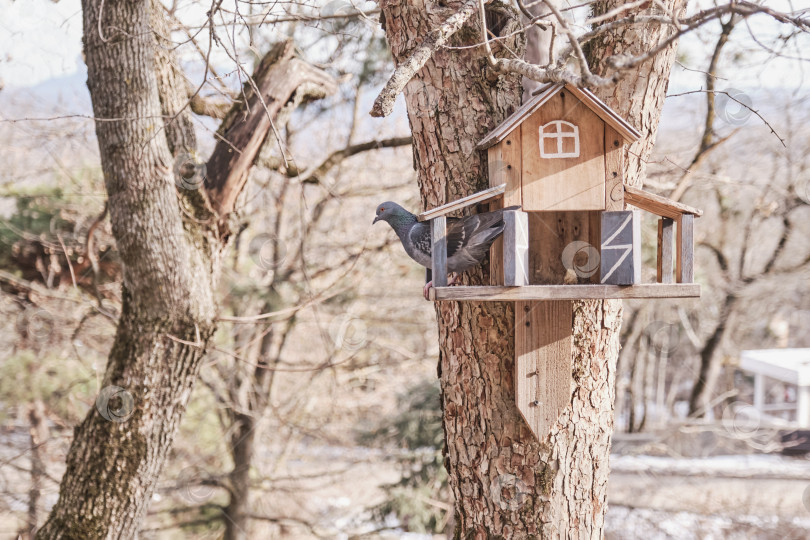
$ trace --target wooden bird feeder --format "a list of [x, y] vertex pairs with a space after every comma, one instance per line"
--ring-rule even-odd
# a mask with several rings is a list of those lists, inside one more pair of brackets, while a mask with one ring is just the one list
[[[517, 407], [537, 438], [542, 440], [572, 397], [573, 300], [587, 299], [660, 298], [700, 297], [700, 285], [693, 283], [693, 221], [702, 211], [623, 184], [624, 147], [640, 138], [640, 134], [589, 91], [562, 84], [548, 85], [491, 132], [476, 147], [487, 152], [491, 188], [418, 215], [419, 221], [432, 221], [433, 283], [431, 300], [515, 301], [515, 382]], [[446, 214], [485, 201], [494, 209], [517, 205], [522, 209], [504, 212], [505, 232], [490, 250], [490, 286], [446, 286]], [[640, 213], [626, 205], [658, 215], [657, 282], [641, 283]]]

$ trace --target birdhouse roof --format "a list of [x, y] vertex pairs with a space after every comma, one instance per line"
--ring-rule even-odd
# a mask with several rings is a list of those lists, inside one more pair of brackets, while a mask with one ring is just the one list
[[508, 118], [489, 133], [477, 145], [477, 149], [481, 150], [486, 149], [500, 142], [519, 125], [564, 88], [570, 92], [606, 123], [616, 130], [629, 144], [641, 138], [641, 134], [598, 98], [590, 90], [578, 88], [568, 84], [558, 83], [548, 85], [542, 88], [527, 102]]

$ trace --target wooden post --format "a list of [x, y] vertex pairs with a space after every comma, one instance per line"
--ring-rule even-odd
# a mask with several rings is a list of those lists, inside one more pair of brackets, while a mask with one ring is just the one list
[[[517, 205], [522, 205], [521, 180], [521, 157], [520, 130], [516, 129], [501, 142], [488, 149], [488, 166], [490, 186], [496, 186], [502, 184], [506, 184], [504, 196], [501, 200], [495, 201], [498, 206], [491, 209], [502, 208]], [[504, 285], [503, 270], [503, 237], [498, 237], [490, 249], [490, 285]]]
[[678, 220], [677, 233], [676, 275], [678, 283], [692, 283], [694, 278], [693, 269], [694, 237], [693, 238], [694, 216], [690, 214], [682, 214]]
[[528, 249], [529, 243], [528, 214], [521, 211], [506, 211], [503, 215], [504, 223], [503, 244], [504, 286], [524, 286], [529, 284], [528, 271]]
[[441, 216], [431, 219], [432, 245], [432, 275], [434, 287], [447, 287], [447, 245], [446, 216]]
[[657, 283], [673, 283], [673, 228], [674, 220], [667, 218], [660, 218], [658, 222], [657, 268]]
[[604, 143], [605, 153], [605, 173], [606, 177], [605, 208], [606, 211], [615, 211], [624, 210], [623, 166], [624, 156], [624, 149], [621, 136], [611, 127], [605, 124], [605, 139]]

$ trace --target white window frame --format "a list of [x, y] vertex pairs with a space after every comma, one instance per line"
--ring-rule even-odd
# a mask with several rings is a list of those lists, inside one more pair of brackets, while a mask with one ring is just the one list
[[[539, 138], [540, 154], [542, 158], [550, 159], [565, 158], [575, 158], [580, 156], [580, 143], [578, 126], [563, 120], [555, 120], [547, 123], [539, 128]], [[549, 153], [545, 151], [545, 139], [556, 139], [557, 143], [557, 151]], [[574, 142], [574, 152], [563, 152], [563, 138], [573, 138]], [[561, 129], [563, 125], [573, 128], [573, 132], [565, 132]], [[549, 127], [555, 128], [554, 132], [546, 131]]]

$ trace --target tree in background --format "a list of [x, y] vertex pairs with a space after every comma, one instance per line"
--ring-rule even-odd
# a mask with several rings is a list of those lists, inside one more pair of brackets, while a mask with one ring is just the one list
[[[409, 267], [391, 262], [386, 243], [371, 247], [353, 240], [358, 235], [351, 214], [361, 200], [402, 186], [400, 166], [385, 163], [396, 147], [410, 144], [409, 136], [373, 139], [358, 124], [357, 103], [365, 86], [373, 84], [385, 59], [373, 52], [381, 46], [379, 35], [349, 34], [351, 26], [367, 28], [350, 12], [346, 22], [331, 18], [328, 28], [345, 41], [332, 46], [345, 81], [349, 74], [356, 85], [343, 101], [329, 100], [339, 113], [333, 122], [318, 120], [334, 112], [321, 105], [298, 115], [296, 125], [283, 129], [293, 111], [319, 88], [310, 84], [296, 92], [274, 119], [281, 140], [268, 136], [255, 160], [258, 170], [235, 223], [233, 258], [222, 259], [226, 274], [215, 292], [224, 300], [223, 312], [230, 315], [203, 370], [203, 380], [213, 399], [204, 390], [191, 407], [201, 446], [189, 454], [181, 445], [174, 460], [181, 469], [179, 477], [159, 486], [157, 495], [181, 495], [175, 506], [157, 505], [151, 519], [197, 530], [224, 525], [229, 538], [249, 536], [255, 522], [309, 528], [308, 522], [284, 516], [287, 509], [266, 509], [251, 504], [251, 489], [257, 501], [290, 481], [252, 461], [257, 443], [266, 452], [269, 438], [289, 448], [311, 435], [335, 444], [334, 430], [323, 430], [323, 423], [347, 421], [333, 414], [318, 418], [312, 404], [324, 397], [311, 390], [334, 385], [322, 381], [337, 378], [373, 387], [374, 371], [386, 370], [405, 353], [416, 355], [403, 363], [419, 359], [426, 336], [421, 323], [408, 327], [409, 336], [399, 336], [397, 327], [380, 332], [375, 322], [361, 319], [368, 316], [387, 317], [388, 302], [377, 303], [373, 315], [353, 308], [371, 261], [391, 278]], [[18, 199], [19, 212], [1, 227], [2, 241], [13, 248], [2, 253], [1, 266], [15, 273], [0, 273], [4, 292], [17, 295], [27, 310], [19, 314], [22, 352], [17, 362], [4, 362], [0, 397], [19, 411], [29, 399], [34, 412], [40, 395], [47, 397], [49, 405], [78, 405], [71, 415], [59, 416], [49, 407], [48, 416], [57, 426], [72, 425], [93, 405], [99, 383], [90, 365], [103, 367], [111, 339], [84, 319], [102, 318], [108, 326], [120, 310], [121, 265], [109, 236], [100, 204], [97, 208], [66, 203], [59, 189], [40, 192], [35, 189], [21, 193], [11, 190], [4, 195]], [[239, 101], [244, 95], [222, 85], [217, 75], [211, 99], [185, 81], [168, 81], [189, 95], [188, 109], [220, 120], [228, 114], [229, 100]], [[207, 170], [185, 139], [174, 165], [179, 195], [200, 187]], [[174, 7], [152, 11], [159, 66], [175, 61], [165, 52], [176, 44], [167, 37], [164, 16], [185, 28], [175, 17]], [[110, 402], [107, 386], [101, 394], [101, 414], [126, 422], [138, 404], [126, 388]], [[313, 126], [336, 126], [318, 137], [328, 143], [293, 161], [290, 140], [298, 136], [311, 146]], [[76, 178], [61, 179], [75, 196], [87, 197], [104, 189], [96, 167], [89, 183]], [[31, 508], [43, 508], [34, 480], [57, 481], [63, 472], [51, 463], [50, 476], [31, 468]], [[376, 173], [388, 172], [393, 181], [374, 179], [369, 188], [362, 163], [383, 162]], [[217, 415], [205, 416], [204, 408], [218, 412], [228, 445], [210, 445]], [[32, 432], [36, 439], [45, 439], [52, 463], [58, 459], [58, 426], [49, 439]], [[83, 306], [74, 319], [51, 298], [63, 298]], [[217, 487], [230, 500], [222, 505], [198, 495]], [[307, 327], [307, 354], [299, 358], [301, 337], [291, 330]], [[24, 465], [41, 451], [34, 443], [29, 451], [14, 459]], [[84, 353], [81, 342], [95, 344], [100, 357]], [[358, 45], [366, 54], [361, 60], [346, 62]], [[59, 350], [57, 357], [33, 355], [49, 347]], [[340, 118], [348, 109], [356, 112], [348, 127]], [[297, 60], [286, 63], [306, 75], [308, 68]], [[99, 266], [100, 282], [89, 264], [94, 254]], [[398, 352], [380, 355], [391, 342], [397, 343]], [[324, 303], [317, 316], [324, 322], [313, 325], [311, 313]], [[33, 511], [27, 531], [35, 530], [39, 519]], [[314, 340], [328, 344], [327, 351], [313, 350]], [[255, 70], [253, 84], [263, 84], [260, 69]], [[78, 364], [81, 381], [73, 380], [73, 364]], [[318, 37], [317, 30], [305, 29], [304, 38]], [[97, 303], [81, 295], [102, 293]], [[194, 134], [180, 130], [172, 136], [182, 138]], [[2, 492], [15, 496], [13, 482]], [[262, 421], [270, 433], [262, 440]], [[62, 166], [59, 172], [70, 176], [70, 169]], [[257, 44], [262, 39], [257, 33], [250, 38]], [[274, 67], [267, 60], [262, 69]], [[49, 366], [60, 365], [58, 374]]]
[[[804, 217], [810, 198], [806, 193], [808, 161], [801, 149], [806, 145], [804, 98], [780, 89], [750, 95], [733, 88], [719, 89], [722, 80], [733, 79], [733, 71], [749, 60], [741, 51], [745, 46], [744, 37], [731, 32], [747, 20], [733, 14], [715, 25], [719, 30], [706, 42], [712, 46], [696, 63], [705, 65], [704, 90], [679, 92], [672, 98], [689, 97], [705, 102], [705, 110], [696, 110], [702, 123], [695, 148], [660, 148], [654, 161], [651, 184], [674, 200], [685, 199], [706, 209], [696, 243], [700, 281], [707, 286], [700, 302], [634, 306], [624, 332], [617, 408], [624, 416], [627, 431], [646, 430], [650, 417], [660, 425], [674, 417], [719, 418], [727, 414], [731, 402], [750, 400], [748, 385], [733, 382], [733, 360], [742, 349], [806, 345], [800, 333], [776, 335], [769, 328], [789, 305], [798, 312], [806, 307], [794, 292], [810, 261], [800, 239], [807, 234]], [[793, 35], [773, 50], [780, 56], [786, 48], [798, 46]], [[675, 411], [676, 402], [685, 405], [685, 410]], [[683, 159], [685, 168], [675, 164]]]
[[[116, 338], [111, 350], [98, 407], [92, 409], [76, 430], [61, 485], [59, 500], [37, 536], [44, 538], [73, 537], [90, 538], [135, 536], [175, 436], [210, 339], [217, 325], [216, 288], [223, 251], [230, 237], [231, 215], [259, 148], [280, 109], [304, 83], [317, 88], [321, 95], [334, 91], [332, 79], [316, 69], [294, 63], [291, 44], [283, 42], [264, 57], [243, 93], [244, 101], [235, 105], [223, 121], [219, 151], [215, 149], [209, 162], [204, 187], [194, 175], [196, 165], [185, 156], [196, 153], [196, 141], [189, 115], [187, 89], [170, 50], [158, 45], [167, 28], [160, 4], [144, 1], [129, 3], [83, 2], [85, 56], [112, 229], [124, 269], [123, 302]], [[213, 38], [215, 7], [207, 20]], [[176, 189], [175, 162], [179, 163], [180, 189]]]

